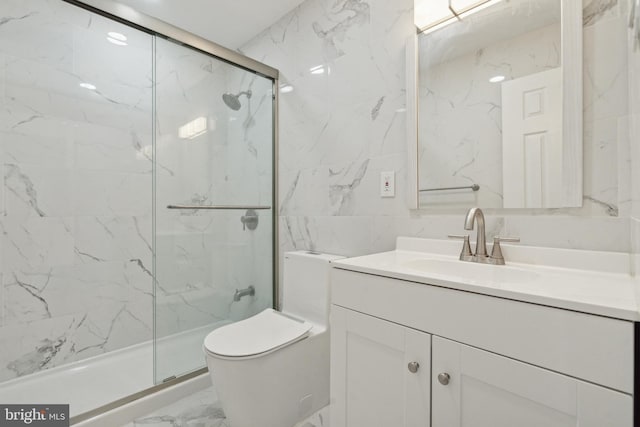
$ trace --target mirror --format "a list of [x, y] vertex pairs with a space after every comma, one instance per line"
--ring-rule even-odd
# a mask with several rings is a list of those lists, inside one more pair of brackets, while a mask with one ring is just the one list
[[[431, 20], [408, 48], [409, 83], [416, 82], [415, 98], [409, 100], [409, 108], [416, 106], [415, 122], [410, 121], [410, 132], [417, 133], [417, 147], [409, 150], [415, 157], [416, 193], [415, 199], [409, 202], [422, 207], [545, 208], [573, 207], [582, 206], [582, 17], [581, 3], [570, 0], [527, 0], [477, 1], [457, 0], [422, 0], [432, 4], [438, 2], [447, 6]], [[451, 18], [443, 17], [447, 9], [452, 11]], [[422, 9], [416, 5], [416, 14]]]

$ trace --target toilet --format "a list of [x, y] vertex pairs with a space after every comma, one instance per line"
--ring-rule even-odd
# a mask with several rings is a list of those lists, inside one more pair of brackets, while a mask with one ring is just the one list
[[284, 253], [283, 296], [282, 312], [267, 309], [247, 319], [221, 327], [208, 334], [203, 344], [208, 368], [230, 427], [291, 427], [328, 404], [329, 400], [329, 342], [328, 323], [330, 296], [329, 291], [330, 262], [344, 257], [304, 251]]

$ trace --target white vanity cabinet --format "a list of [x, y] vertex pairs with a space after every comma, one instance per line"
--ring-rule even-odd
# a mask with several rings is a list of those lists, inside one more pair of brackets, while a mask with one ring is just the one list
[[[432, 423], [432, 427], [469, 427], [473, 426], [500, 427], [615, 427], [632, 426], [632, 400], [630, 396], [524, 363], [439, 337], [433, 337], [432, 367], [434, 376]], [[446, 376], [445, 384], [438, 383], [438, 375]], [[424, 426], [429, 424], [413, 424]]]
[[[634, 358], [634, 322], [593, 315], [365, 273], [334, 268], [332, 272], [331, 343], [331, 427], [338, 427], [566, 427], [633, 427]], [[420, 364], [415, 373], [410, 371], [412, 361]]]
[[331, 392], [332, 398], [331, 427], [364, 426], [368, 427], [379, 426], [409, 427], [429, 425], [430, 413], [430, 369], [431, 335], [353, 311], [334, 306], [332, 310], [332, 352], [331, 359], [332, 373]]

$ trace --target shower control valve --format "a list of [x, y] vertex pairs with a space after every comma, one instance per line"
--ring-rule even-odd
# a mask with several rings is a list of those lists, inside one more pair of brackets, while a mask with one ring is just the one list
[[257, 228], [259, 221], [257, 212], [252, 209], [248, 209], [245, 213], [240, 219], [243, 225], [243, 232], [248, 228], [250, 230], [254, 230]]

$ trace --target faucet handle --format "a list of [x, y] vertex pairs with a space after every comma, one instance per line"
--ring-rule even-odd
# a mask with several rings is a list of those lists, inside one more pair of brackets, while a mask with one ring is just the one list
[[473, 256], [472, 252], [471, 251], [469, 239], [469, 235], [448, 235], [448, 238], [453, 239], [459, 239], [463, 240], [463, 246], [459, 259], [465, 261], [469, 261]]
[[490, 258], [495, 260], [495, 264], [500, 265], [504, 265], [504, 259], [501, 248], [500, 243], [501, 241], [506, 242], [520, 242], [520, 237], [506, 237], [494, 236], [492, 252]]
[[508, 237], [494, 236], [494, 243], [502, 241], [503, 242], [520, 242], [520, 238], [518, 237]]

